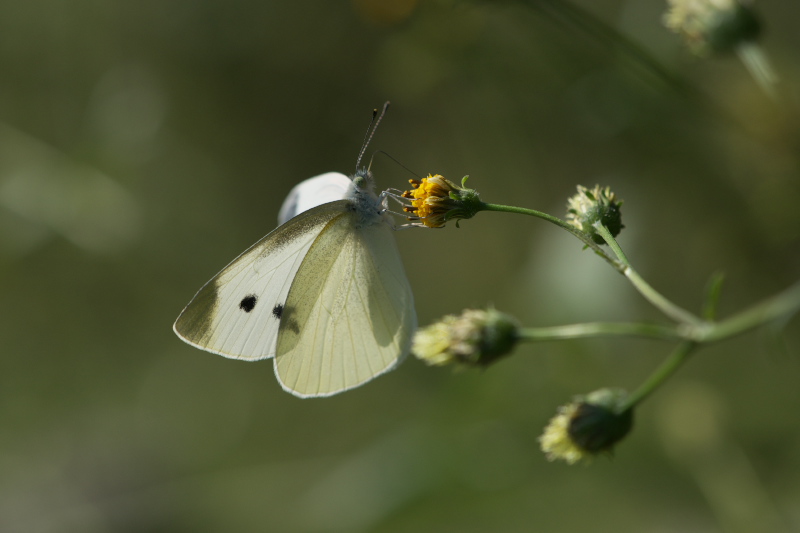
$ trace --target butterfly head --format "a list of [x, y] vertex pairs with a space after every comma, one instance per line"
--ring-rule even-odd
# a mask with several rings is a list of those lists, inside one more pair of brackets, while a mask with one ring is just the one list
[[352, 178], [353, 185], [355, 189], [360, 190], [367, 190], [372, 191], [374, 188], [374, 180], [373, 176], [371, 172], [368, 168], [361, 168], [356, 171]]

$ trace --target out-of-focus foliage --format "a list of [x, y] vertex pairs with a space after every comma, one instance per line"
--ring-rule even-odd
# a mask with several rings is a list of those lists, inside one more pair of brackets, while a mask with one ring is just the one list
[[[668, 349], [655, 342], [610, 340], [528, 345], [484, 372], [429, 368], [416, 360], [360, 389], [333, 398], [301, 401], [279, 390], [269, 362], [243, 363], [201, 352], [181, 343], [169, 328], [196, 290], [232, 258], [274, 227], [279, 203], [296, 182], [325, 171], [351, 172], [372, 109], [388, 99], [393, 105], [370, 148], [384, 150], [421, 176], [437, 172], [456, 182], [465, 174], [486, 201], [520, 205], [563, 216], [576, 185], [610, 185], [625, 202], [621, 243], [639, 272], [677, 303], [698, 311], [705, 280], [718, 268], [728, 273], [719, 316], [774, 294], [800, 274], [800, 113], [798, 109], [800, 5], [784, 0], [757, 3], [765, 30], [762, 43], [781, 78], [777, 99], [767, 98], [735, 58], [693, 59], [660, 23], [666, 3], [653, 0], [580, 1], [586, 11], [642, 48], [664, 69], [660, 75], [618, 45], [535, 10], [537, 2], [274, 2], [235, 0], [108, 2], [33, 0], [0, 4], [0, 476], [0, 530], [9, 532], [390, 531], [789, 531], [800, 527], [800, 456], [798, 328], [748, 335], [705, 351], [637, 412], [636, 427], [611, 461], [598, 460], [588, 469], [548, 463], [538, 450], [537, 437], [558, 405], [603, 386], [631, 388], [653, 369]], [[534, 219], [483, 212], [455, 227], [397, 233], [422, 323], [469, 306], [493, 305], [530, 325], [659, 318], [621, 278], [564, 232]], [[372, 167], [381, 188], [404, 188], [411, 174], [385, 156], [376, 155]]]

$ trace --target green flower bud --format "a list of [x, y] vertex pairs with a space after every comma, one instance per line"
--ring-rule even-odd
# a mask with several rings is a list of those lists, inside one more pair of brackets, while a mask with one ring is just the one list
[[624, 226], [622, 225], [620, 208], [623, 202], [617, 200], [615, 195], [609, 187], [601, 188], [598, 184], [591, 190], [581, 185], [577, 186], [578, 193], [568, 200], [567, 222], [578, 229], [590, 235], [593, 241], [598, 244], [604, 244], [605, 240], [597, 231], [594, 224], [599, 223], [608, 229], [612, 236], [616, 237]]
[[761, 26], [757, 16], [751, 8], [737, 0], [669, 0], [670, 7], [664, 17], [665, 26], [682, 36], [688, 47], [697, 55], [706, 55], [712, 53], [725, 53], [733, 51], [744, 43], [756, 41], [760, 33]]
[[519, 326], [514, 318], [493, 309], [481, 310], [466, 309], [461, 315], [447, 315], [437, 322], [417, 331], [412, 344], [412, 352], [420, 359], [430, 365], [441, 366], [454, 363], [470, 366], [487, 366], [511, 351], [517, 343]]
[[611, 451], [614, 445], [627, 435], [633, 424], [633, 413], [632, 409], [622, 410], [628, 393], [619, 389], [601, 389], [585, 396], [576, 398], [573, 402], [559, 408], [558, 414], [552, 418], [540, 439], [541, 449], [551, 461], [560, 459], [572, 465], [580, 461], [587, 461], [597, 454]]

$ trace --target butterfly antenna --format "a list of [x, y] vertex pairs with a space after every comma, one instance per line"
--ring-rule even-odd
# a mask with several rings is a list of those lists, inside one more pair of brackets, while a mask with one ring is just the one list
[[391, 103], [388, 101], [384, 103], [379, 115], [378, 113], [378, 109], [374, 109], [372, 120], [365, 135], [357, 161], [356, 170], [357, 171], [366, 150], [374, 135], [377, 128], [384, 116]]
[[372, 160], [375, 155], [380, 154], [384, 155], [393, 161], [401, 167], [412, 175], [420, 179], [422, 179], [420, 175], [406, 166], [401, 162], [390, 154], [382, 150], [377, 150], [371, 158], [369, 167], [371, 167]]

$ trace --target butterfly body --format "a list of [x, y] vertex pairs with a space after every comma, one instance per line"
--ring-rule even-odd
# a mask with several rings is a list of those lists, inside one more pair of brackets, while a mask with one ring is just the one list
[[374, 193], [371, 173], [362, 169], [351, 180], [340, 173], [327, 173], [301, 183], [290, 193], [279, 214], [280, 226], [243, 253], [201, 288], [176, 321], [173, 329], [184, 341], [199, 348], [231, 358], [250, 360], [273, 358], [276, 376], [284, 389], [300, 397], [328, 396], [360, 385], [395, 367], [409, 351], [412, 333], [417, 326], [413, 298], [394, 239], [391, 221], [380, 198]]

